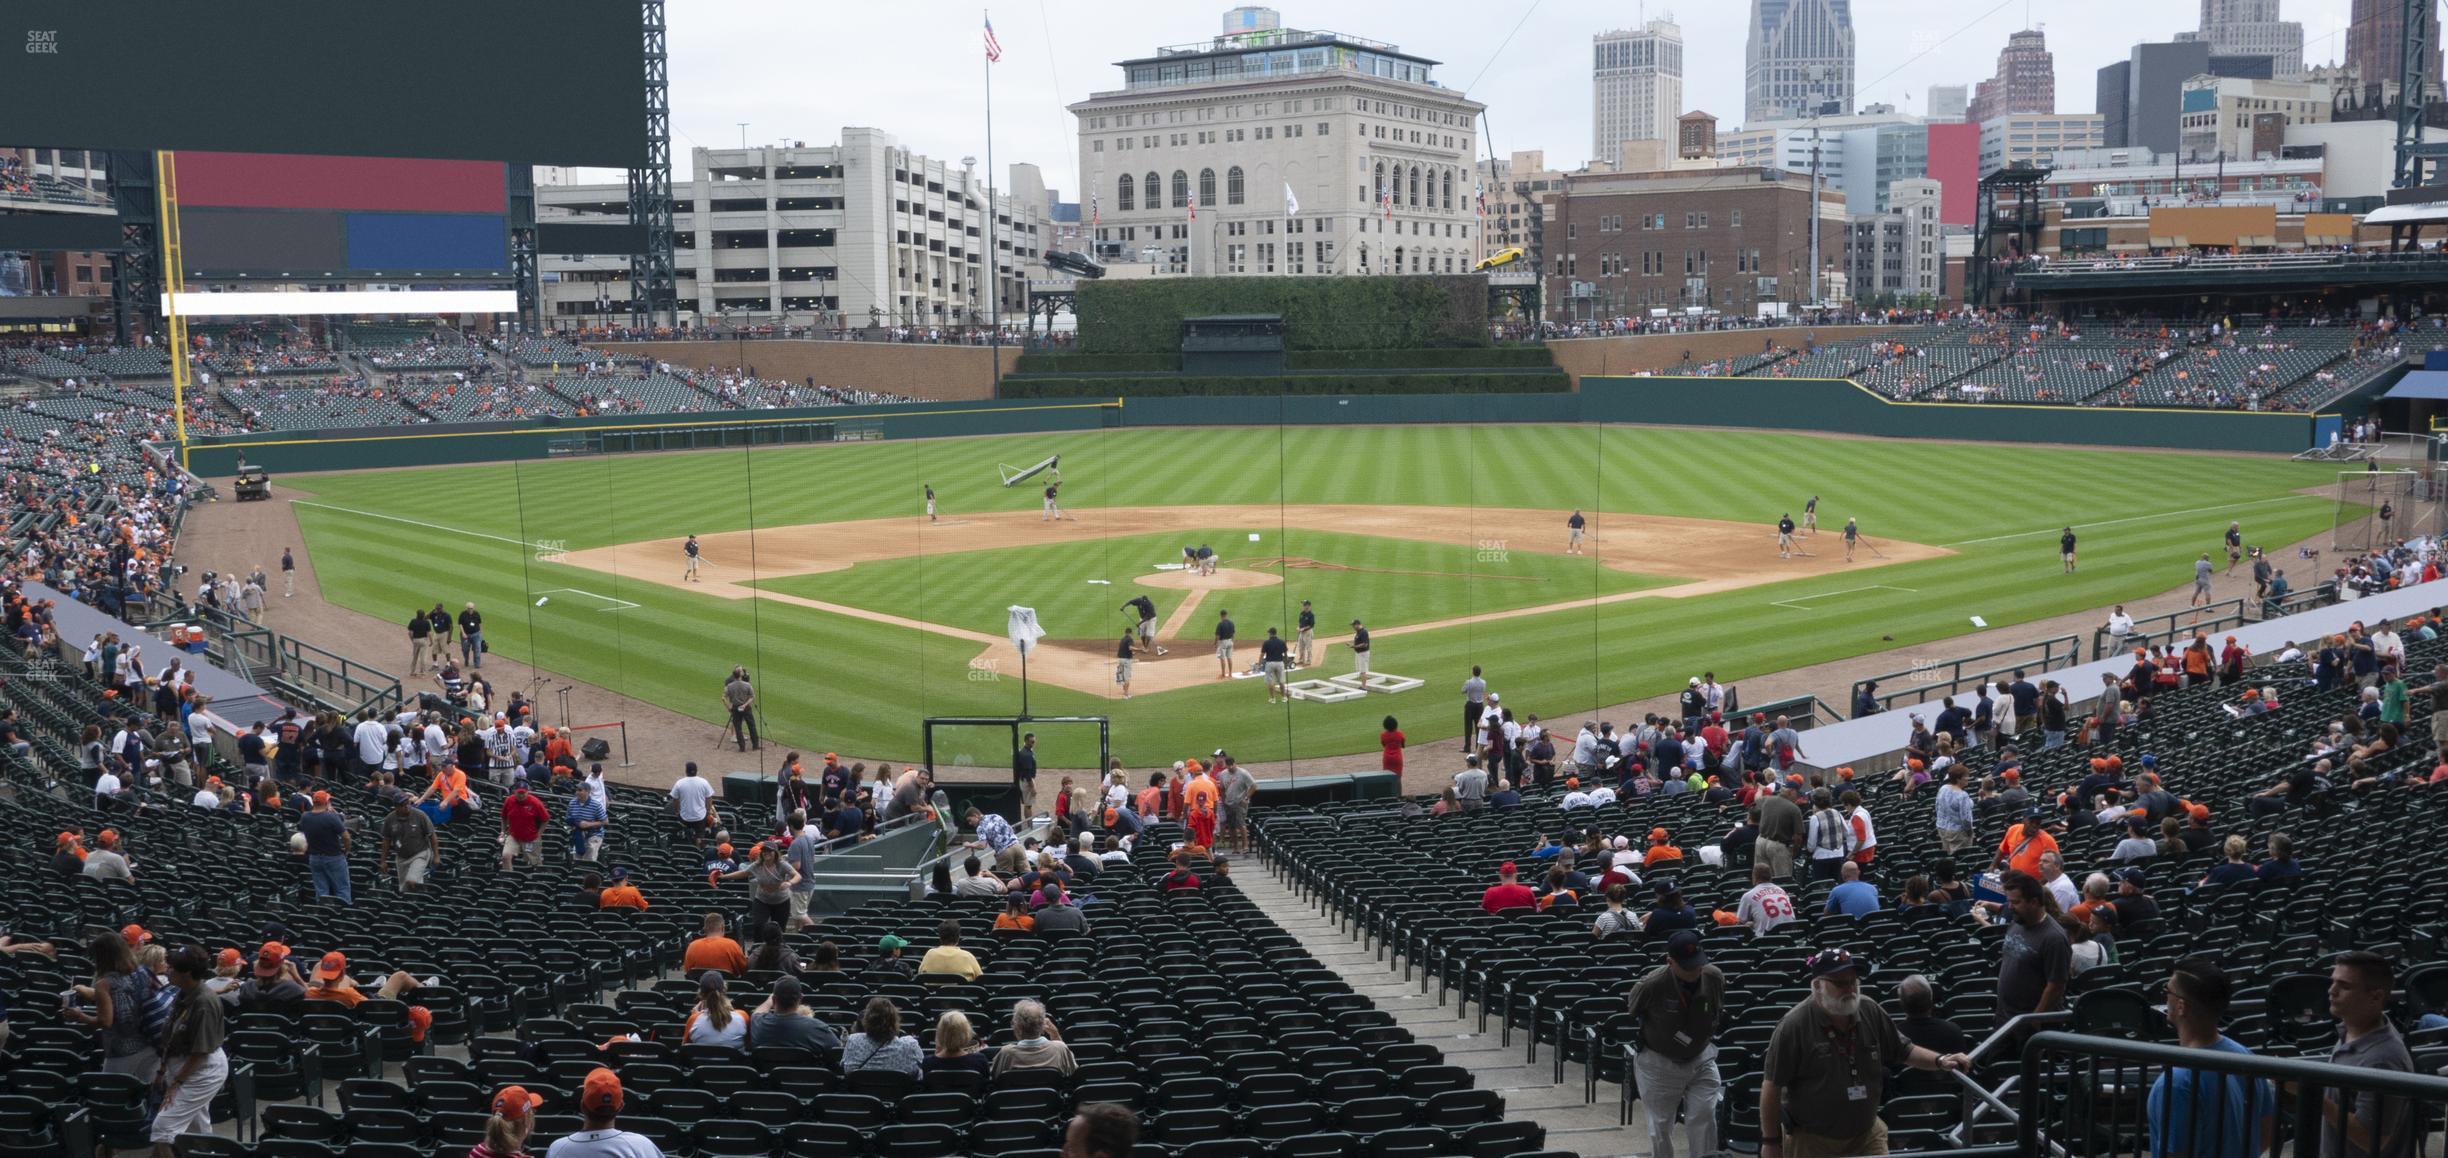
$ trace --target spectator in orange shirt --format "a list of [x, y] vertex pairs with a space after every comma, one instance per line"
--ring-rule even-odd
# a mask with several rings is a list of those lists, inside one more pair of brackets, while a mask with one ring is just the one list
[[1035, 921], [1029, 910], [1027, 893], [1015, 891], [1007, 894], [1007, 903], [1005, 911], [998, 915], [993, 926], [996, 931], [1030, 932], [1034, 929]]
[[1150, 774], [1148, 786], [1137, 794], [1135, 809], [1145, 823], [1154, 823], [1159, 817], [1165, 798], [1166, 775], [1162, 771]]
[[433, 800], [443, 809], [443, 823], [451, 823], [465, 819], [472, 810], [472, 800], [467, 789], [467, 775], [453, 764], [445, 763], [436, 770], [429, 787], [411, 803], [420, 805]]
[[2024, 820], [2009, 829], [2000, 845], [1992, 867], [2005, 866], [2039, 879], [2041, 856], [2058, 851], [2058, 844], [2041, 822], [2041, 810], [2035, 806], [2027, 812]]
[[1662, 863], [1679, 864], [1683, 859], [1683, 853], [1680, 848], [1671, 844], [1671, 833], [1666, 827], [1655, 827], [1648, 834], [1649, 846], [1644, 855], [1644, 868], [1654, 868]]
[[718, 971], [727, 976], [738, 976], [746, 971], [747, 961], [744, 951], [738, 943], [726, 935], [726, 920], [720, 912], [710, 912], [704, 918], [701, 936], [689, 943], [684, 953], [683, 972], [693, 976], [708, 970]]
[[1212, 847], [1217, 821], [1216, 811], [1219, 794], [1217, 787], [1205, 771], [1190, 776], [1183, 789], [1184, 822], [1190, 833], [1190, 844]]
[[626, 866], [616, 866], [610, 870], [610, 883], [602, 890], [598, 899], [598, 907], [602, 909], [623, 908], [645, 910], [650, 907], [646, 899], [629, 881], [630, 871]]
[[[311, 974], [305, 995], [307, 1000], [331, 1001], [353, 1009], [368, 997], [347, 974], [347, 961], [344, 953], [333, 951], [325, 954]], [[385, 979], [375, 995], [387, 999], [395, 999], [420, 987], [420, 981], [404, 971], [395, 971]]]

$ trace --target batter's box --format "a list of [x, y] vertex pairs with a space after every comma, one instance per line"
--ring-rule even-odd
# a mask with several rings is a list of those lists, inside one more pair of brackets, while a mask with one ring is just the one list
[[1323, 679], [1308, 679], [1289, 682], [1286, 686], [1293, 699], [1324, 703], [1343, 702], [1366, 698], [1366, 689]]
[[1332, 682], [1366, 692], [1395, 693], [1410, 691], [1424, 686], [1425, 680], [1386, 673], [1373, 672], [1364, 676], [1358, 673], [1351, 673], [1330, 677]]

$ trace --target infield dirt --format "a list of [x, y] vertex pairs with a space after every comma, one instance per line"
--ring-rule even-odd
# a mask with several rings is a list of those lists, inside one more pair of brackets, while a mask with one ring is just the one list
[[[799, 525], [700, 535], [703, 582], [682, 581], [680, 538], [656, 539], [570, 552], [560, 561], [636, 581], [657, 582], [722, 598], [760, 598], [976, 643], [980, 660], [1016, 668], [1019, 656], [1004, 636], [748, 586], [755, 579], [843, 570], [857, 563], [1216, 527], [1289, 528], [1465, 545], [1500, 536], [1508, 550], [1563, 554], [1569, 510], [1305, 504], [1281, 506], [1092, 507], [1049, 522], [1036, 511], [974, 513], [932, 522], [916, 517]], [[1811, 576], [1857, 572], [1951, 554], [1947, 549], [1882, 537], [1849, 564], [1833, 528], [1801, 540], [1810, 554], [1779, 558], [1773, 528], [1747, 523], [1647, 515], [1588, 516], [1587, 549], [1601, 565], [1629, 572], [1684, 578], [1682, 583], [1428, 622], [1370, 626], [1375, 639], [1637, 599], [1677, 599]], [[1187, 592], [1159, 630], [1170, 654], [1140, 659], [1132, 682], [1135, 696], [1202, 684], [1214, 680], [1212, 641], [1181, 636], [1206, 591], [1278, 584], [1278, 573], [1234, 568], [1229, 557], [1213, 577], [1155, 570], [1134, 581]], [[1047, 640], [1030, 653], [1029, 677], [1099, 696], [1116, 696], [1110, 640]], [[1321, 625], [1317, 672], [1350, 670], [1347, 625]], [[1314, 561], [1269, 556], [1252, 562], [1297, 567]], [[1524, 528], [1542, 528], [1542, 542], [1525, 540]], [[1254, 639], [1241, 648], [1254, 659]]]

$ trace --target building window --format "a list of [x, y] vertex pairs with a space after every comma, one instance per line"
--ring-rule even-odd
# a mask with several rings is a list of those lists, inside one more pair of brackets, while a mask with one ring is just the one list
[[1151, 210], [1161, 208], [1163, 203], [1163, 188], [1159, 175], [1153, 170], [1143, 176], [1142, 190], [1146, 207]]
[[1742, 218], [1742, 210], [1738, 208], [1730, 210], [1730, 227], [1735, 228], [1739, 228], [1743, 225]]
[[[1409, 172], [1408, 205], [1415, 208], [1421, 205], [1421, 172], [1417, 166], [1412, 166]], [[1413, 255], [1416, 263], [1416, 254]]]
[[1212, 206], [1216, 204], [1216, 176], [1213, 168], [1204, 168], [1199, 177], [1199, 201]]
[[1190, 192], [1189, 179], [1186, 171], [1176, 170], [1171, 177], [1171, 208], [1183, 208], [1187, 205]]
[[1226, 180], [1226, 199], [1228, 204], [1239, 205], [1244, 203], [1245, 195], [1245, 183], [1243, 170], [1237, 165], [1227, 169]]
[[1129, 174], [1124, 174], [1119, 177], [1117, 187], [1117, 207], [1119, 211], [1129, 211], [1134, 209], [1134, 180]]

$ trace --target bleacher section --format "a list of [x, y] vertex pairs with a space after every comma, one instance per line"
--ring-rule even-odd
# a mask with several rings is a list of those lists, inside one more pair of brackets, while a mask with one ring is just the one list
[[255, 429], [282, 430], [371, 427], [415, 423], [420, 417], [385, 391], [371, 388], [239, 388], [223, 388], [217, 396], [221, 405], [231, 413], [248, 419]]
[[674, 413], [702, 411], [723, 408], [715, 398], [672, 376], [659, 373], [638, 377], [568, 374], [551, 378], [550, 390], [589, 413]]
[[[1765, 936], [1710, 921], [1712, 910], [1732, 914], [1750, 883], [1750, 849], [1729, 846], [1724, 865], [1705, 864], [1700, 853], [1741, 821], [1740, 806], [1711, 804], [1700, 794], [1629, 796], [1606, 806], [1559, 812], [1557, 789], [1531, 790], [1519, 810], [1396, 815], [1375, 804], [1261, 811], [1257, 838], [1293, 887], [1424, 972], [1426, 980], [1528, 1053], [1554, 1049], [1622, 1081], [1632, 1030], [1622, 986], [1663, 962], [1658, 938], [1590, 936], [1598, 903], [1486, 914], [1480, 900], [1502, 861], [1520, 861], [1524, 883], [1542, 885], [1546, 864], [1529, 856], [1541, 834], [1578, 846], [1584, 837], [1668, 830], [1685, 859], [1641, 871], [1645, 884], [1670, 878], [1699, 913], [1709, 959], [1728, 975], [1727, 1011], [1716, 1039], [1727, 1092], [1720, 1120], [1725, 1143], [1738, 1154], [1756, 1149], [1762, 1054], [1778, 1019], [1809, 993], [1796, 965], [1813, 950], [1838, 946], [1869, 957], [1876, 971], [1864, 994], [1892, 1005], [1897, 980], [1917, 972], [1936, 988], [1940, 1015], [1979, 1042], [1998, 1026], [1995, 999], [2003, 926], [1970, 921], [1961, 907], [1895, 908], [1900, 885], [1945, 859], [1934, 835], [1934, 790], [1904, 797], [1880, 776], [1851, 780], [1877, 818], [1874, 880], [1887, 908], [1864, 918], [1825, 915], [1829, 878], [1787, 884], [1800, 919]], [[2429, 702], [2416, 696], [2401, 742], [2303, 800], [2253, 797], [2307, 760], [2308, 744], [2333, 720], [2355, 714], [2355, 686], [2315, 692], [2302, 662], [2256, 668], [2245, 682], [2280, 689], [2281, 711], [2238, 720], [2225, 711], [2239, 688], [2207, 686], [2153, 696], [2154, 717], [2107, 748], [2072, 746], [2039, 752], [2036, 732], [2023, 737], [2020, 779], [2053, 824], [2069, 819], [2054, 797], [2090, 772], [2092, 758], [2116, 754], [2129, 778], [2149, 753], [2174, 796], [2208, 807], [2211, 834], [2244, 836], [2256, 861], [2279, 832], [2297, 849], [2303, 873], [2211, 886], [2199, 882], [2222, 859], [2215, 845], [2138, 860], [2161, 919], [2117, 934], [2114, 961], [2078, 972], [2070, 988], [2074, 1032], [2172, 1043], [2169, 1025], [2153, 1008], [2174, 962], [2197, 954], [2217, 959], [2242, 986], [2226, 1033], [2258, 1053], [2320, 1058], [2336, 1040], [2325, 997], [2329, 957], [2350, 947], [2376, 950], [2408, 964], [2438, 961], [2448, 934], [2448, 869], [2429, 847], [2448, 813], [2448, 793], [2407, 787], [2435, 763]], [[1885, 1104], [1894, 1152], [1949, 1148], [1939, 1133], [1961, 1122], [1961, 1090], [1908, 1075]], [[2069, 878], [2107, 869], [2125, 825], [2082, 823], [2058, 834]], [[1953, 861], [1966, 874], [1984, 869], [2012, 819], [1995, 801], [1982, 803], [1973, 844]], [[2419, 1072], [2448, 1067], [2448, 1030], [2411, 1034]], [[2448, 977], [2437, 977], [2395, 1015], [2448, 1011]], [[2409, 645], [2408, 670], [2425, 671], [2448, 654], [2447, 640]], [[2007, 1048], [1981, 1058], [1985, 1085], [2013, 1072], [2017, 1057]], [[1976, 788], [1997, 766], [1996, 751], [1979, 747], [1967, 759]], [[1651, 908], [1647, 888], [1635, 890], [1634, 909]]]
[[586, 362], [603, 358], [601, 354], [559, 337], [523, 338], [516, 347], [515, 356], [521, 364], [528, 367], [573, 366], [583, 367]]
[[79, 360], [95, 371], [116, 378], [168, 377], [170, 373], [167, 355], [161, 350], [149, 348], [112, 348], [94, 350], [83, 355]]
[[395, 390], [402, 401], [439, 422], [468, 421], [501, 421], [541, 415], [571, 416], [578, 410], [573, 403], [531, 383], [514, 386], [502, 383], [465, 384], [438, 374], [400, 375]]

